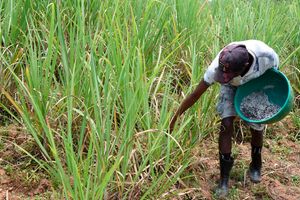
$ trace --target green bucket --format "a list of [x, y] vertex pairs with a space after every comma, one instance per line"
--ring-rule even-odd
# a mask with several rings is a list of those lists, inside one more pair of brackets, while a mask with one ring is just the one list
[[[285, 75], [281, 72], [275, 69], [268, 69], [263, 75], [244, 84], [238, 87], [235, 95], [234, 102], [234, 106], [236, 111], [240, 118], [247, 122], [253, 123], [264, 124], [268, 124], [276, 122], [284, 118], [291, 110], [293, 105], [293, 101], [294, 95], [289, 81]], [[249, 95], [254, 92], [259, 92], [262, 91], [267, 95], [270, 102], [279, 106], [280, 108], [276, 114], [271, 117], [260, 120], [255, 120], [247, 118], [240, 110], [240, 106], [243, 98]]]

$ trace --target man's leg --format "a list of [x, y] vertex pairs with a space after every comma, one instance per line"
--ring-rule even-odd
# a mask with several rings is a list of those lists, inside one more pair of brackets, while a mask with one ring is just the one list
[[251, 142], [251, 146], [260, 147], [262, 147], [263, 143], [263, 134], [264, 130], [255, 130], [252, 128], [250, 128], [251, 133], [252, 135]]
[[229, 117], [222, 119], [221, 124], [219, 136], [219, 150], [221, 154], [230, 154], [231, 152], [232, 143], [233, 127], [233, 122], [235, 117]]
[[262, 163], [261, 154], [263, 143], [263, 130], [256, 130], [252, 128], [250, 128], [251, 134], [252, 134], [251, 145], [251, 156], [252, 160], [250, 164], [249, 171], [250, 178], [252, 182], [257, 183], [261, 181], [261, 171]]
[[219, 136], [219, 149], [220, 171], [220, 181], [216, 191], [217, 196], [221, 198], [227, 196], [229, 190], [228, 187], [229, 175], [234, 162], [233, 158], [231, 156], [232, 139], [233, 131], [233, 122], [236, 115], [233, 102], [234, 102], [234, 98], [235, 94], [237, 88], [233, 86], [227, 85], [221, 85], [220, 93], [219, 97], [219, 101], [217, 105], [217, 111], [221, 118], [222, 119], [221, 124]]
[[220, 181], [217, 189], [216, 192], [219, 197], [223, 197], [227, 196], [229, 190], [228, 188], [228, 184], [230, 172], [233, 165], [234, 160], [231, 156], [232, 139], [233, 131], [233, 125], [234, 117], [227, 117], [223, 119], [222, 118], [221, 125], [219, 136], [219, 150], [220, 170]]

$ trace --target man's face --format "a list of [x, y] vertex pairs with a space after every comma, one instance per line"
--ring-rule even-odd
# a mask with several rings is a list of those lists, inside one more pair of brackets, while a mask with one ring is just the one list
[[219, 65], [217, 69], [216, 67], [216, 71], [214, 79], [218, 82], [222, 84], [224, 84], [230, 82], [233, 78], [243, 74], [248, 66], [249, 64], [249, 55], [247, 50], [245, 46], [237, 45], [229, 45], [223, 49], [219, 56]]
[[231, 69], [229, 65], [227, 64], [219, 64], [219, 67], [217, 68], [216, 69], [215, 77], [214, 77], [216, 81], [222, 84], [228, 83], [229, 82], [235, 77], [239, 76], [243, 73], [246, 68], [246, 66], [242, 66], [237, 70]]

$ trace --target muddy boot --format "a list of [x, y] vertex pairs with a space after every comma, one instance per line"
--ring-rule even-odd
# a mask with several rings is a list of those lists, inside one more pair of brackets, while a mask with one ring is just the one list
[[252, 146], [251, 156], [252, 158], [252, 162], [250, 163], [249, 172], [250, 180], [255, 183], [259, 183], [261, 180], [261, 170], [262, 164], [261, 153], [262, 147], [256, 147]]
[[233, 158], [230, 155], [227, 159], [223, 156], [225, 155], [220, 154], [220, 181], [218, 186], [215, 192], [218, 198], [225, 198], [228, 194], [229, 190], [228, 185], [230, 172], [234, 162]]

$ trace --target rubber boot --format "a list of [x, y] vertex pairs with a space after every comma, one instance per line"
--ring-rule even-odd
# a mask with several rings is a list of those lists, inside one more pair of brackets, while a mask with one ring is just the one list
[[230, 172], [232, 168], [234, 161], [232, 157], [228, 158], [230, 159], [226, 159], [225, 160], [224, 155], [220, 154], [220, 181], [218, 186], [216, 190], [216, 193], [217, 197], [221, 198], [225, 198], [228, 195], [229, 189], [228, 185]]
[[251, 164], [250, 162], [249, 172], [250, 180], [254, 183], [259, 183], [261, 180], [261, 170], [262, 164], [261, 153], [262, 147], [256, 147], [252, 146], [251, 154], [252, 160]]

